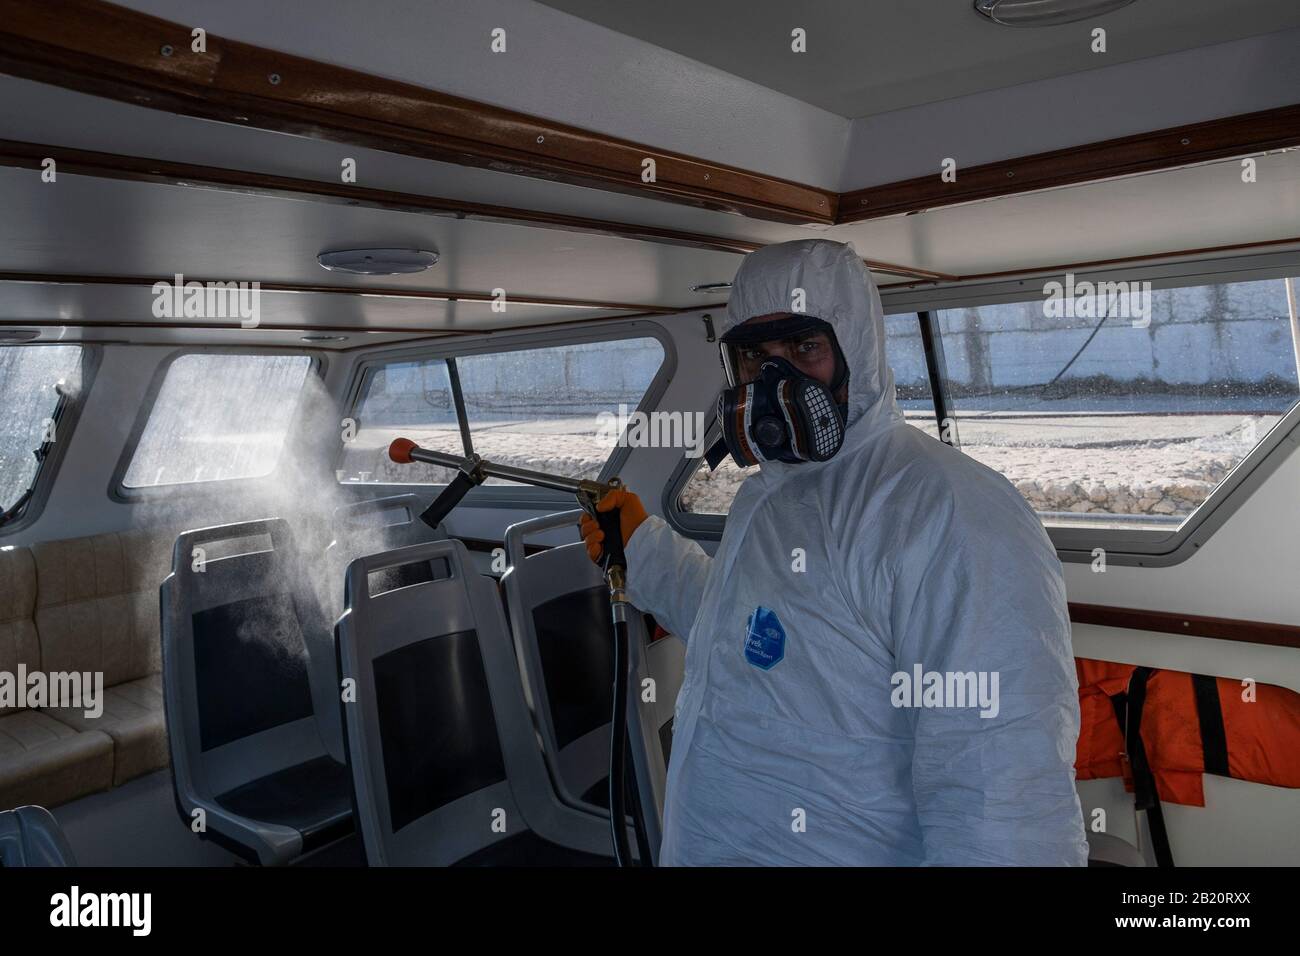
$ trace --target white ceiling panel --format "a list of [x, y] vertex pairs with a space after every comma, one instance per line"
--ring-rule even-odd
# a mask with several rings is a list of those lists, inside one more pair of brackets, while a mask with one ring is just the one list
[[[330, 63], [660, 147], [811, 184], [835, 188], [849, 125], [844, 118], [669, 50], [624, 36], [528, 0], [384, 0], [368, 3], [345, 0], [123, 0], [122, 5], [178, 23], [205, 28], [211, 34]], [[505, 52], [493, 52], [493, 30], [504, 30]], [[778, 152], [764, 148], [773, 138], [787, 145]]]
[[[182, 328], [135, 328], [127, 329], [108, 327], [66, 326], [62, 327], [43, 327], [36, 330], [41, 334], [31, 342], [51, 344], [71, 342], [120, 343], [167, 346], [270, 347], [332, 351], [389, 344], [432, 340], [435, 336], [420, 336], [414, 333], [349, 333], [338, 341], [303, 341], [300, 332], [285, 331], [228, 329], [219, 331]], [[0, 342], [4, 342], [3, 333], [9, 329], [0, 329]]]
[[[188, 117], [77, 93], [0, 74], [0, 138], [339, 184], [342, 159], [356, 159], [357, 186], [659, 227], [764, 242], [818, 235], [819, 227], [789, 226], [680, 204], [481, 169]], [[755, 154], [747, 168], [760, 166], [761, 156]]]
[[[371, 329], [406, 333], [492, 331], [524, 325], [563, 324], [570, 321], [616, 317], [627, 313], [604, 310], [584, 310], [508, 303], [505, 312], [493, 312], [488, 303], [396, 298], [371, 295], [269, 292], [261, 291], [256, 300], [256, 312], [249, 311], [248, 327], [279, 326], [323, 331]], [[0, 281], [0, 317], [8, 324], [48, 323], [53, 322], [74, 326], [82, 322], [127, 323], [169, 323], [173, 319], [154, 315], [155, 296], [149, 286], [70, 284]], [[192, 323], [220, 325], [219, 334], [229, 331], [245, 331], [240, 316], [175, 318], [177, 327]]]
[[[1108, 15], [1055, 27], [1013, 28], [997, 26], [974, 12], [972, 0], [887, 0], [791, 3], [786, 0], [659, 0], [653, 3], [612, 3], [607, 0], [540, 0], [544, 4], [731, 73], [846, 117], [857, 118], [969, 94], [1300, 26], [1300, 5], [1293, 0], [1142, 0]], [[1108, 31], [1106, 55], [1091, 51], [1091, 30], [1100, 25]], [[792, 52], [792, 29], [806, 31], [806, 53]]]
[[[691, 285], [728, 280], [741, 259], [740, 255], [549, 229], [465, 220], [317, 202], [267, 198], [232, 192], [61, 175], [52, 183], [42, 183], [38, 171], [0, 167], [0, 271], [169, 277], [178, 272], [195, 278], [488, 292], [503, 287], [509, 296], [535, 296], [682, 307], [701, 304]], [[363, 278], [325, 271], [315, 261], [322, 251], [379, 247], [425, 248], [440, 252], [440, 263], [419, 276]]]
[[1003, 198], [862, 223], [832, 227], [826, 236], [873, 250], [873, 255], [951, 274], [966, 275], [1226, 245], [1300, 237], [1300, 149], [1256, 157], [1255, 182], [1243, 182], [1241, 161], [1235, 160]]

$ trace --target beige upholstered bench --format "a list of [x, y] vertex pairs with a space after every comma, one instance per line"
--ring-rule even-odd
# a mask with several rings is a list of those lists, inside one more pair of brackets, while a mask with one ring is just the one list
[[20, 662], [30, 672], [103, 672], [103, 714], [88, 718], [82, 708], [0, 709], [0, 810], [30, 803], [49, 807], [113, 786], [167, 765], [168, 753], [161, 693], [158, 588], [170, 565], [172, 533], [127, 531], [0, 550], [0, 670], [16, 675]]

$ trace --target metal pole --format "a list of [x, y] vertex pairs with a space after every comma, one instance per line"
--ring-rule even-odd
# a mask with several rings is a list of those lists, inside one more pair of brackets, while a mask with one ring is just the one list
[[937, 313], [930, 311], [922, 311], [917, 314], [930, 384], [936, 422], [938, 427], [940, 440], [954, 447], [960, 447], [955, 420], [951, 415], [947, 391], [947, 371]]
[[447, 372], [454, 405], [457, 414], [465, 456], [474, 454], [473, 446], [456, 361], [454, 357], [448, 357], [445, 362]]
[[410, 457], [414, 460], [458, 470], [469, 464], [476, 466], [487, 476], [509, 479], [537, 486], [575, 494], [588, 488], [595, 488], [598, 483], [562, 477], [506, 465], [487, 462], [472, 456], [468, 458], [446, 453], [437, 452], [422, 448], [415, 448], [410, 451]]
[[1296, 279], [1287, 277], [1283, 280], [1286, 288], [1293, 348], [1297, 372], [1297, 383], [1300, 387], [1300, 311], [1297, 307]]

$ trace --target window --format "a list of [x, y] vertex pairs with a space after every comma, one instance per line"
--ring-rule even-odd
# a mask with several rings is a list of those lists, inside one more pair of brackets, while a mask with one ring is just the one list
[[1178, 530], [1299, 399], [1293, 306], [1288, 304], [1288, 280], [1279, 279], [1171, 289], [1102, 294], [1100, 284], [1056, 293], [1054, 286], [1034, 301], [938, 311], [944, 346], [947, 388], [957, 441], [962, 451], [1005, 475], [1050, 526]]
[[82, 387], [82, 347], [73, 345], [29, 345], [25, 346], [0, 346], [0, 399], [6, 412], [0, 419], [0, 525], [14, 520], [23, 512], [33, 493], [43, 464], [60, 436], [58, 432], [64, 409]]
[[[1300, 421], [1300, 280], [1257, 277], [1154, 290], [1148, 282], [1081, 281], [1066, 275], [1026, 295], [1023, 279], [979, 291], [1003, 303], [939, 309], [929, 313], [938, 329], [936, 376], [944, 383], [948, 434], [961, 451], [1003, 473], [1042, 517], [1063, 559], [1090, 561], [1099, 545], [1120, 562], [1156, 566], [1184, 560], [1280, 460], [1273, 452]], [[714, 473], [685, 461], [679, 474], [689, 474], [679, 502], [678, 523], [688, 533], [716, 534], [741, 478], [727, 461]], [[889, 318], [887, 345], [901, 404], [911, 425], [934, 408], [920, 370], [924, 351], [902, 315]], [[1195, 276], [1172, 266], [1152, 269], [1167, 284], [1192, 281]], [[898, 295], [910, 308], [925, 304], [920, 292]], [[961, 289], [927, 293], [952, 303]]]
[[[410, 359], [387, 362], [367, 369], [353, 413], [354, 434], [346, 436], [337, 476], [343, 482], [378, 482], [386, 484], [446, 484], [452, 476], [450, 470], [419, 463], [400, 465], [389, 461], [386, 448], [394, 438], [404, 436], [429, 449], [459, 455], [465, 454], [455, 396], [456, 382], [463, 398], [466, 425], [473, 451], [489, 461], [585, 479], [597, 478], [618, 442], [620, 432], [607, 426], [623, 411], [630, 415], [642, 400], [663, 363], [665, 351], [655, 338], [641, 337], [434, 359]], [[491, 478], [485, 483], [513, 485], [517, 483]]]
[[364, 378], [361, 398], [345, 425], [343, 454], [336, 473], [341, 482], [377, 482], [399, 484], [445, 484], [451, 480], [450, 470], [422, 463], [400, 465], [387, 458], [387, 447], [394, 438], [406, 436], [429, 450], [464, 455], [459, 421], [453, 401], [448, 366], [443, 358], [388, 363], [368, 370]]
[[133, 489], [267, 476], [275, 469], [313, 362], [306, 355], [269, 355], [214, 353], [183, 354], [170, 363], [122, 481], [124, 488]]
[[[928, 370], [917, 313], [886, 316], [886, 352], [894, 374], [898, 402], [908, 424], [919, 428], [937, 439], [938, 432]], [[755, 468], [741, 468], [728, 456], [712, 471], [702, 459], [678, 497], [678, 509], [684, 513], [704, 515], [721, 515], [727, 513], [741, 483]]]
[[916, 312], [885, 316], [886, 334], [886, 355], [894, 376], [898, 403], [908, 423], [937, 439], [940, 433], [935, 419], [928, 367], [918, 317]]

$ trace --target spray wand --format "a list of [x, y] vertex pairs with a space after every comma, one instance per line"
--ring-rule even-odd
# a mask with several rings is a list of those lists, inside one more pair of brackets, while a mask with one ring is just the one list
[[[608, 495], [624, 488], [617, 476], [606, 482], [576, 479], [487, 461], [475, 454], [465, 457], [423, 449], [408, 438], [396, 438], [389, 446], [389, 459], [405, 464], [418, 461], [456, 470], [456, 477], [420, 517], [426, 524], [436, 528], [470, 489], [492, 476], [574, 494], [581, 508], [596, 519], [603, 534], [602, 570], [608, 587], [614, 632], [614, 699], [611, 733], [609, 804], [615, 859], [619, 866], [631, 866], [632, 856], [627, 836], [625, 795], [628, 675], [629, 657], [627, 617], [626, 572], [619, 507], [599, 511], [597, 505]], [[634, 819], [642, 863], [649, 866], [650, 854], [638, 799]]]

